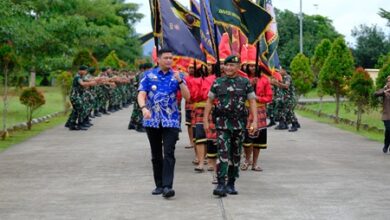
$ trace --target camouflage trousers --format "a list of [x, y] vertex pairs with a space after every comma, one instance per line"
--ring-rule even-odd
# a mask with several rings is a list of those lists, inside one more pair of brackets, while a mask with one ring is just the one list
[[224, 178], [228, 175], [228, 178], [235, 178], [239, 177], [239, 170], [241, 155], [242, 147], [245, 136], [244, 130], [225, 130], [217, 129], [217, 143], [218, 153], [217, 170], [217, 174], [218, 178]]
[[69, 117], [69, 122], [73, 125], [77, 123], [77, 122], [80, 123], [87, 117], [87, 109], [86, 105], [83, 104], [84, 102], [83, 98], [80, 96], [71, 96], [70, 99], [72, 106], [73, 107], [72, 112]]
[[291, 99], [287, 101], [285, 106], [286, 109], [285, 113], [286, 111], [286, 121], [288, 124], [297, 122], [297, 120], [294, 110], [297, 104], [297, 102], [293, 99]]
[[286, 104], [283, 99], [279, 99], [275, 100], [275, 101], [273, 114], [276, 121], [285, 121], [286, 117], [286, 108], [285, 104]]
[[133, 105], [133, 111], [131, 115], [130, 124], [132, 124], [136, 126], [142, 126], [143, 115], [141, 110], [137, 102], [136, 101]]

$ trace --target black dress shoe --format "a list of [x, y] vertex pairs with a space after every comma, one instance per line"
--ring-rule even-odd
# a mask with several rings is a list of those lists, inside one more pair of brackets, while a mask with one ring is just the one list
[[163, 190], [162, 195], [164, 198], [169, 198], [174, 196], [175, 195], [175, 191], [174, 190], [167, 187], [166, 186]]
[[163, 188], [162, 187], [158, 187], [156, 188], [152, 191], [152, 195], [159, 195], [163, 193]]

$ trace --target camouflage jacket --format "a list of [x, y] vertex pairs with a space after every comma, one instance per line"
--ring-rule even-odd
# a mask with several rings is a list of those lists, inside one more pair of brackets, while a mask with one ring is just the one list
[[246, 100], [252, 99], [256, 99], [256, 96], [253, 87], [248, 79], [239, 76], [231, 78], [225, 76], [219, 78], [215, 80], [209, 92], [208, 97], [213, 100], [217, 98], [217, 103], [213, 112], [213, 114], [216, 126], [216, 129], [233, 130], [238, 130], [245, 129], [248, 111], [245, 105]]

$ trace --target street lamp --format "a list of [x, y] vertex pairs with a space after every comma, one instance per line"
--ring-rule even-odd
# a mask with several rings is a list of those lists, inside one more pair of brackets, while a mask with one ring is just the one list
[[303, 21], [302, 6], [302, 0], [300, 0], [300, 13], [299, 17], [300, 21], [300, 53], [303, 53], [303, 26], [302, 19]]

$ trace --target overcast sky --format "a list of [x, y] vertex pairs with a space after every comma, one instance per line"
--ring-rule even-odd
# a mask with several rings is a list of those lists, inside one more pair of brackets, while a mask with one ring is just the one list
[[[303, 13], [311, 15], [318, 14], [327, 17], [333, 21], [333, 24], [337, 31], [346, 37], [347, 42], [353, 43], [355, 41], [351, 36], [351, 30], [356, 26], [363, 24], [371, 25], [376, 23], [388, 36], [390, 32], [390, 28], [386, 26], [386, 20], [382, 18], [378, 15], [379, 8], [383, 8], [386, 10], [390, 10], [390, 0], [371, 0], [367, 1], [359, 0], [302, 0], [302, 7]], [[149, 0], [126, 0], [129, 2], [140, 4], [140, 12], [145, 15], [144, 19], [136, 25], [136, 32], [142, 34], [147, 33], [151, 31]], [[300, 0], [272, 0], [274, 7], [284, 10], [287, 9], [295, 13], [298, 13], [300, 9]], [[189, 0], [177, 0], [185, 6], [189, 6]]]

